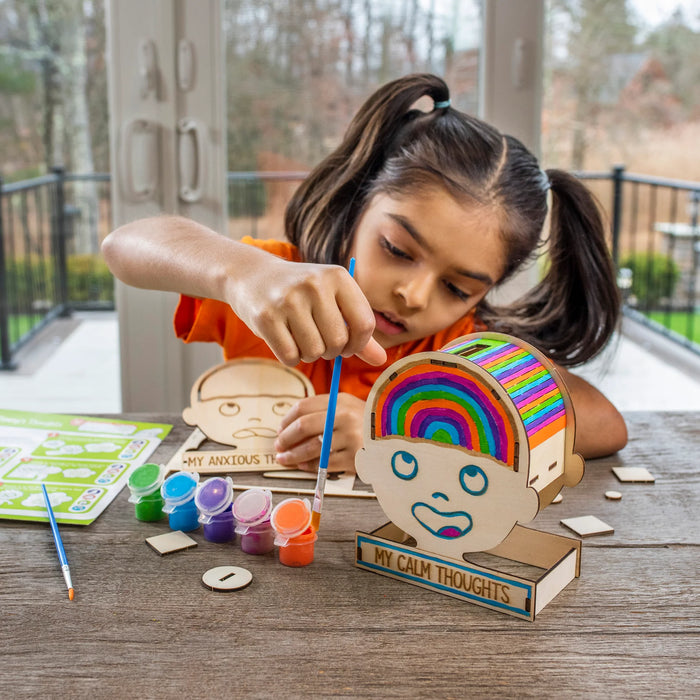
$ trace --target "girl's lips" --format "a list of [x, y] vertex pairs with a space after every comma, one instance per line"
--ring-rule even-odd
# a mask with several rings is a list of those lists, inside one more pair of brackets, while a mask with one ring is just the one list
[[374, 311], [375, 321], [377, 330], [387, 335], [397, 335], [406, 332], [406, 326], [401, 322], [394, 318], [377, 311]]

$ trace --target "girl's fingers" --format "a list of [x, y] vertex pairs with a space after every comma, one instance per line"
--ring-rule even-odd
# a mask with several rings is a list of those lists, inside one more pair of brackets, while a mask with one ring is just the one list
[[[354, 455], [349, 450], [343, 449], [336, 452], [331, 453], [327, 469], [329, 474], [336, 473], [355, 474]], [[294, 465], [302, 471], [317, 472], [319, 467], [319, 459], [314, 459], [302, 464]]]
[[278, 463], [284, 466], [290, 466], [303, 464], [313, 460], [317, 461], [320, 456], [321, 448], [321, 442], [315, 437], [306, 440], [285, 451], [278, 453], [275, 458]]
[[298, 408], [300, 401], [296, 406], [291, 409], [290, 414], [296, 411], [296, 417], [278, 432], [274, 445], [278, 453], [282, 453], [289, 450], [293, 447], [311, 438], [315, 438], [318, 443], [318, 436], [323, 434], [325, 422], [325, 411], [303, 412], [309, 406]]
[[296, 402], [286, 415], [282, 419], [278, 433], [280, 433], [289, 425], [296, 420], [302, 415], [321, 412], [325, 413], [327, 411], [329, 396], [328, 394], [320, 394], [301, 399]]
[[[282, 458], [281, 464], [287, 464], [285, 455], [289, 455], [289, 459], [298, 461], [307, 458], [320, 456], [326, 414], [323, 412], [301, 417], [279, 433], [274, 445], [278, 456]], [[346, 448], [350, 441], [343, 431], [334, 430], [331, 439], [331, 452]]]
[[[305, 464], [311, 462], [315, 463], [317, 468], [321, 452], [322, 440], [322, 436], [316, 435], [301, 442], [286, 450], [281, 451], [276, 454], [275, 458], [278, 463], [284, 466], [291, 466]], [[331, 442], [331, 452], [329, 458], [329, 465], [334, 460], [334, 456], [341, 452], [347, 451], [347, 446], [346, 441], [341, 436], [334, 432]]]
[[295, 314], [288, 318], [289, 330], [299, 350], [301, 360], [308, 363], [313, 362], [322, 356], [326, 350], [326, 345], [320, 331], [311, 313]]
[[325, 359], [330, 360], [344, 352], [349, 339], [349, 331], [345, 320], [333, 297], [329, 304], [327, 300], [321, 300], [313, 308], [313, 315], [314, 321], [323, 338], [325, 349], [321, 356]]
[[372, 365], [377, 366], [384, 365], [387, 361], [387, 354], [384, 348], [379, 344], [377, 340], [371, 337], [364, 349], [356, 354], [359, 358]]
[[356, 283], [351, 278], [348, 284], [342, 285], [337, 294], [336, 301], [346, 322], [349, 338], [341, 354], [348, 356], [361, 353], [366, 347], [372, 338], [375, 326], [374, 314], [369, 303]]
[[276, 322], [265, 329], [261, 329], [263, 338], [279, 361], [288, 366], [294, 367], [300, 362], [300, 350], [289, 328], [281, 322]]

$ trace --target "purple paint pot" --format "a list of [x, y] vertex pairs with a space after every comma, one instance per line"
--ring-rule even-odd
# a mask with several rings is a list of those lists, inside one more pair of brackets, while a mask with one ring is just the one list
[[195, 503], [199, 511], [198, 521], [203, 524], [205, 539], [214, 542], [230, 542], [235, 538], [232, 506], [234, 491], [231, 477], [211, 477], [198, 486], [194, 498]]
[[194, 502], [194, 495], [199, 479], [199, 473], [180, 471], [169, 476], [163, 483], [161, 487], [161, 493], [165, 501], [163, 511], [169, 515], [169, 525], [171, 529], [186, 532], [194, 530], [199, 527], [197, 506]]
[[255, 487], [246, 490], [237, 496], [233, 504], [233, 513], [236, 523], [235, 531], [240, 535], [241, 548], [245, 552], [251, 554], [265, 554], [274, 550], [274, 540], [275, 534], [270, 523], [270, 514], [272, 510], [272, 493], [267, 489]]

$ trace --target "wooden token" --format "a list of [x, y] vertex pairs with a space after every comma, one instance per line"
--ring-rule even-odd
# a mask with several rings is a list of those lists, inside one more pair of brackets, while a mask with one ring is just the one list
[[204, 573], [202, 577], [202, 582], [205, 587], [213, 591], [222, 592], [228, 592], [242, 589], [248, 586], [251, 582], [253, 577], [250, 571], [241, 567], [231, 566], [219, 566], [211, 569]]
[[560, 523], [583, 538], [584, 537], [614, 533], [614, 529], [595, 516], [589, 515], [560, 520]]
[[146, 538], [146, 543], [162, 556], [168, 554], [197, 546], [197, 542], [182, 531], [178, 530]]
[[644, 467], [614, 467], [611, 469], [620, 482], [647, 483], [654, 483], [655, 479], [653, 475]]
[[621, 500], [622, 496], [622, 493], [618, 491], [613, 490], [609, 490], [604, 493], [606, 499], [611, 500]]
[[559, 493], [552, 499], [551, 503], [554, 504], [558, 504], [562, 502], [563, 501], [563, 497], [561, 493]]

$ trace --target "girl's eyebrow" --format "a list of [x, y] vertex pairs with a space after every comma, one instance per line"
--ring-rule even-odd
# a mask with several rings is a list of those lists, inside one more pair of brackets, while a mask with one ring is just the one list
[[[398, 224], [422, 247], [429, 253], [435, 252], [426, 240], [411, 223], [410, 221], [403, 216], [395, 213], [387, 212], [387, 215]], [[483, 282], [488, 285], [495, 284], [488, 274], [458, 268], [455, 271], [458, 275]]]

